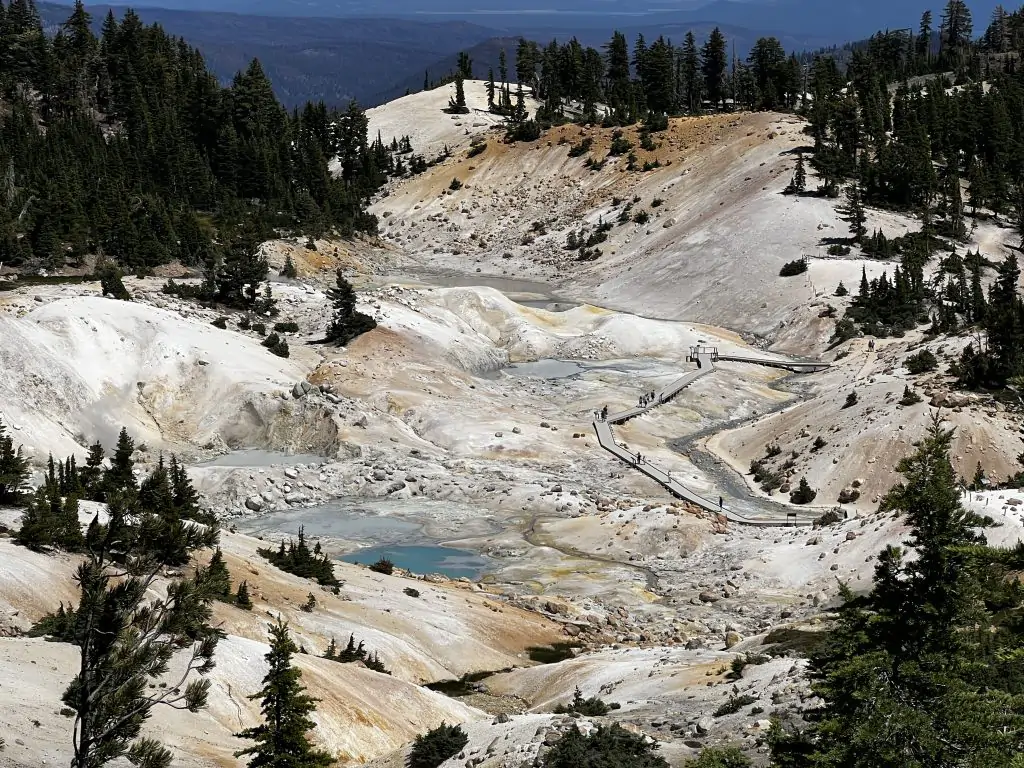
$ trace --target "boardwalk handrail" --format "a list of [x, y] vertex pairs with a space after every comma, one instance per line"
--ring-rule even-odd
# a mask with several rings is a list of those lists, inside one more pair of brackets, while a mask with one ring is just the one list
[[642, 459], [639, 453], [631, 453], [617, 443], [611, 427], [643, 414], [674, 398], [680, 391], [702, 377], [715, 371], [715, 360], [732, 360], [785, 367], [798, 372], [821, 370], [828, 367], [829, 363], [790, 363], [786, 361], [766, 360], [733, 356], [720, 356], [715, 347], [693, 346], [687, 359], [698, 364], [698, 370], [692, 371], [677, 379], [661, 390], [655, 391], [649, 401], [640, 403], [637, 407], [595, 419], [593, 425], [600, 445], [609, 452], [665, 487], [673, 495], [710, 512], [724, 516], [728, 520], [742, 524], [758, 526], [809, 525], [812, 521], [805, 519], [795, 519], [795, 513], [788, 513], [786, 520], [773, 517], [752, 518], [726, 508], [721, 497], [718, 504], [685, 487], [668, 472]]

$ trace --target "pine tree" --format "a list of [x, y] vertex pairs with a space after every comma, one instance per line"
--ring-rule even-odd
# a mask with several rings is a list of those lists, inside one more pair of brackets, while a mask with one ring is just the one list
[[338, 653], [335, 639], [332, 637], [330, 643], [323, 656], [323, 658], [327, 659], [332, 661], [337, 659]]
[[131, 300], [131, 296], [122, 282], [122, 275], [121, 271], [116, 264], [109, 260], [105, 260], [97, 264], [95, 271], [95, 275], [99, 278], [101, 285], [101, 292], [103, 296], [111, 295], [114, 299], [129, 301]]
[[279, 273], [282, 278], [295, 279], [297, 276], [297, 271], [290, 254], [287, 254], [284, 264]]
[[459, 725], [450, 726], [443, 722], [441, 725], [427, 732], [416, 737], [406, 763], [406, 768], [435, 768], [460, 752], [468, 742], [468, 736]]
[[376, 327], [376, 321], [371, 317], [356, 310], [356, 295], [350, 283], [345, 278], [343, 272], [340, 268], [336, 274], [336, 288], [328, 290], [328, 295], [332, 302], [334, 313], [328, 327], [324, 342], [340, 345], [345, 345], [360, 335], [369, 331]]
[[1003, 578], [1017, 557], [987, 549], [976, 529], [981, 519], [963, 509], [956, 475], [949, 460], [953, 431], [944, 429], [937, 414], [913, 454], [897, 464], [904, 479], [885, 495], [879, 511], [900, 513], [911, 530], [906, 545], [917, 557], [906, 558], [900, 548], [890, 546], [879, 555], [872, 592], [857, 598], [846, 588], [839, 621], [825, 644], [811, 659], [815, 693], [823, 702], [804, 732], [783, 732], [777, 727], [771, 735], [773, 766], [847, 765], [992, 766], [1007, 768], [1016, 765], [1024, 729], [1024, 715], [1013, 699], [1017, 691], [1016, 673], [1010, 672], [1021, 647], [1021, 629], [1000, 611], [1005, 599], [1019, 606], [1019, 596], [1011, 597]]
[[132, 457], [135, 450], [135, 443], [129, 435], [126, 428], [121, 428], [114, 454], [111, 460], [111, 466], [103, 473], [103, 481], [104, 493], [108, 497], [112, 494], [135, 494], [138, 488], [134, 474], [134, 461]]
[[217, 547], [206, 569], [204, 577], [209, 589], [210, 594], [216, 599], [227, 602], [231, 600], [231, 581], [230, 574], [224, 559], [221, 549]]
[[[92, 522], [87, 535], [87, 558], [75, 572], [81, 598], [76, 609], [61, 610], [62, 617], [50, 615], [40, 623], [41, 630], [62, 628], [66, 636], [58, 638], [76, 645], [79, 658], [77, 673], [62, 698], [75, 715], [72, 768], [98, 768], [124, 755], [131, 763], [148, 768], [162, 768], [170, 763], [171, 753], [154, 738], [138, 736], [153, 708], [164, 705], [195, 712], [205, 705], [210, 682], [203, 677], [211, 671], [219, 632], [210, 627], [209, 594], [202, 580], [170, 579], [161, 597], [149, 599], [156, 582], [167, 566], [147, 548], [152, 537], [176, 537], [189, 552], [214, 545], [217, 532], [168, 527], [156, 516], [130, 509], [119, 496], [109, 506], [109, 523]], [[149, 683], [164, 675], [173, 656], [178, 658], [177, 685], [161, 687]]]
[[334, 762], [333, 756], [314, 747], [306, 734], [316, 725], [309, 716], [316, 708], [316, 700], [309, 696], [301, 683], [301, 672], [292, 666], [292, 656], [298, 649], [289, 635], [287, 625], [280, 622], [270, 628], [270, 649], [265, 657], [270, 667], [263, 681], [263, 688], [248, 698], [260, 701], [264, 721], [261, 725], [243, 730], [236, 736], [256, 742], [253, 746], [235, 753], [235, 757], [249, 757], [249, 768], [326, 768]]
[[243, 580], [239, 585], [235, 599], [236, 605], [240, 608], [247, 610], [250, 610], [253, 606], [250, 596], [247, 581]]
[[469, 110], [466, 103], [466, 99], [464, 87], [464, 76], [461, 70], [455, 75], [455, 92], [454, 96], [450, 97], [448, 104], [444, 111], [451, 114], [468, 114]]
[[105, 456], [103, 447], [101, 443], [97, 442], [90, 446], [85, 466], [80, 473], [80, 478], [83, 489], [84, 498], [94, 501], [103, 501], [102, 477], [103, 463]]
[[704, 83], [704, 91], [714, 110], [718, 110], [724, 107], [726, 98], [725, 82], [727, 63], [726, 41], [719, 28], [715, 27], [702, 49], [701, 54]]
[[26, 507], [19, 521], [19, 528], [15, 534], [15, 542], [34, 551], [42, 551], [54, 545], [55, 523], [51, 516], [49, 502], [43, 489], [39, 488], [35, 493]]
[[785, 194], [801, 194], [805, 192], [806, 188], [806, 172], [804, 162], [803, 153], [798, 154], [793, 177], [785, 190]]
[[852, 183], [846, 187], [846, 204], [840, 210], [841, 218], [849, 224], [852, 241], [856, 244], [861, 244], [867, 232], [866, 225], [867, 218], [862, 204], [860, 190], [857, 183]]
[[0, 504], [9, 505], [16, 505], [21, 501], [29, 474], [28, 462], [24, 455], [20, 446], [15, 448], [13, 438], [7, 435], [5, 425], [0, 420]]
[[682, 99], [685, 109], [691, 114], [697, 113], [701, 107], [700, 60], [700, 56], [692, 30], [687, 32], [680, 55], [680, 61], [679, 84], [682, 91]]

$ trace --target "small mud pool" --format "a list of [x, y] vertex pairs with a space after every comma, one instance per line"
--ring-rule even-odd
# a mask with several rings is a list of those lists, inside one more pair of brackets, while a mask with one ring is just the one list
[[515, 363], [503, 369], [504, 373], [513, 376], [544, 379], [560, 379], [578, 375], [586, 370], [580, 363], [572, 360], [542, 359], [531, 362]]
[[487, 569], [489, 564], [486, 559], [471, 552], [440, 546], [425, 545], [413, 546], [381, 546], [365, 548], [342, 556], [343, 561], [369, 565], [383, 558], [390, 560], [397, 566], [419, 574], [437, 573], [453, 578], [477, 578]]

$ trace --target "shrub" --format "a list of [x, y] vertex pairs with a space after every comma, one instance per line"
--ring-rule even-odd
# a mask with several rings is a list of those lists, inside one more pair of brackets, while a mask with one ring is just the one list
[[632, 142], [625, 138], [621, 130], [616, 130], [612, 136], [612, 141], [609, 150], [609, 156], [617, 156], [625, 154], [631, 150], [633, 146]]
[[221, 329], [226, 329], [227, 323], [227, 318], [222, 316], [215, 319], [210, 323], [215, 327]]
[[817, 527], [822, 527], [836, 524], [841, 522], [845, 519], [837, 509], [830, 509], [814, 520], [814, 525]]
[[122, 281], [123, 276], [121, 271], [112, 261], [104, 260], [95, 267], [95, 277], [100, 280], [102, 296], [110, 295], [114, 298], [120, 300], [130, 301], [131, 297]]
[[412, 587], [406, 587], [403, 591], [405, 595], [415, 598], [419, 598], [421, 593], [416, 589]]
[[468, 737], [459, 725], [452, 726], [442, 723], [441, 725], [416, 738], [406, 762], [407, 768], [436, 768], [446, 761], [459, 753], [468, 743]]
[[[738, 747], [730, 746], [728, 747], [708, 747], [703, 749], [698, 759], [686, 764], [688, 768], [748, 768], [754, 764]], [[758, 706], [752, 709], [751, 714], [760, 714], [764, 710]]]
[[811, 451], [815, 452], [826, 446], [827, 442], [821, 436], [817, 436], [812, 444]]
[[252, 324], [252, 330], [256, 333], [262, 336], [266, 335], [266, 325], [261, 322], [257, 322]]
[[633, 219], [635, 223], [642, 225], [646, 224], [650, 219], [650, 215], [646, 210], [642, 210], [634, 214]]
[[[831, 347], [857, 336], [858, 332], [856, 327], [853, 321], [847, 318], [837, 321], [833, 335], [830, 341]], [[847, 350], [846, 354], [850, 354]]]
[[[292, 279], [297, 278], [297, 271], [290, 254], [287, 254], [286, 258], [283, 266], [279, 273], [281, 277]], [[315, 243], [313, 249], [315, 251]]]
[[456, 191], [460, 190], [463, 186], [462, 182], [457, 179], [458, 178], [453, 178], [448, 188], [449, 190]]
[[372, 570], [372, 571], [386, 575], [392, 575], [394, 571], [395, 565], [389, 558], [382, 557], [368, 567]]
[[659, 160], [655, 160], [653, 161], [646, 161], [643, 166], [643, 171], [648, 172], [662, 166]]
[[732, 695], [720, 706], [713, 713], [715, 717], [720, 717], [738, 712], [743, 707], [758, 701], [757, 697], [747, 694], [740, 695]]
[[608, 727], [600, 726], [586, 737], [576, 727], [569, 730], [550, 750], [543, 758], [542, 768], [594, 768], [601, 766], [620, 768], [668, 768], [668, 763], [656, 753], [658, 745], [645, 737], [628, 731], [617, 724]]
[[306, 602], [301, 606], [301, 610], [305, 612], [311, 612], [316, 608], [317, 602], [315, 597], [312, 592], [308, 593]]
[[917, 353], [908, 357], [904, 364], [908, 371], [912, 375], [916, 375], [935, 370], [938, 364], [936, 356], [929, 349], [923, 349]]
[[283, 358], [289, 358], [290, 352], [287, 342], [281, 339], [277, 333], [271, 333], [260, 343], [274, 354]]
[[796, 504], [808, 504], [812, 502], [818, 493], [811, 488], [805, 477], [801, 477], [798, 487], [790, 493], [790, 499], [791, 503]]
[[642, 130], [639, 135], [639, 144], [640, 148], [646, 151], [654, 151], [658, 148], [653, 140], [649, 131], [647, 130]]
[[243, 315], [237, 322], [239, 329], [244, 330], [250, 330], [252, 323], [251, 318], [247, 315]]
[[664, 204], [664, 200], [660, 198], [654, 198], [651, 203], [651, 208], [655, 208], [659, 207]]
[[282, 570], [300, 577], [314, 579], [321, 585], [334, 586], [340, 584], [333, 573], [333, 564], [329, 556], [321, 551], [319, 543], [311, 550], [305, 539], [304, 528], [300, 527], [297, 540], [282, 541], [277, 549], [267, 548], [258, 548], [257, 553]]
[[467, 157], [471, 158], [479, 155], [486, 151], [487, 147], [487, 142], [478, 142], [474, 141], [469, 150]]
[[844, 409], [849, 408], [857, 404], [858, 400], [858, 396], [855, 390], [852, 390], [847, 396], [843, 406], [841, 407]]
[[661, 113], [649, 113], [644, 122], [644, 133], [657, 132], [666, 130], [669, 125], [669, 120], [667, 114]]
[[839, 244], [832, 244], [827, 249], [828, 255], [837, 256], [848, 256], [851, 252], [851, 247]]
[[910, 406], [922, 402], [922, 397], [908, 386], [906, 385], [901, 399], [899, 403], [904, 406]]
[[299, 328], [298, 324], [293, 321], [287, 321], [285, 322], [277, 322], [273, 327], [274, 332], [297, 332]]
[[530, 119], [511, 125], [506, 132], [506, 141], [511, 142], [531, 142], [540, 138], [541, 134], [541, 126], [534, 120]]
[[837, 287], [834, 294], [837, 297], [841, 297], [845, 296], [849, 294], [848, 290], [842, 282], [840, 282]]
[[556, 714], [576, 713], [587, 716], [602, 716], [607, 714], [610, 708], [605, 702], [596, 697], [584, 698], [578, 686], [575, 689], [573, 698], [568, 705], [557, 705], [553, 711]]
[[590, 137], [585, 137], [577, 144], [575, 144], [570, 147], [568, 155], [570, 157], [579, 157], [589, 152], [593, 144], [593, 139]]
[[779, 275], [783, 277], [795, 276], [807, 272], [808, 266], [806, 258], [801, 258], [794, 261], [788, 262], [780, 269]]

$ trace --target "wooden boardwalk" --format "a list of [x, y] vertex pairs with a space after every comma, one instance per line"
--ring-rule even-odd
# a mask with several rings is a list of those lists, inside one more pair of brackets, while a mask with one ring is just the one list
[[[600, 445], [621, 460], [662, 485], [674, 496], [739, 524], [758, 526], [806, 526], [812, 523], [811, 519], [790, 512], [786, 517], [753, 517], [728, 508], [722, 499], [714, 500], [706, 498], [684, 486], [667, 471], [625, 449], [616, 442], [612, 429], [613, 425], [620, 424], [645, 413], [669, 401], [685, 388], [702, 377], [714, 372], [716, 359], [730, 359], [738, 361], [771, 365], [775, 367], [787, 367], [785, 361], [767, 360], [763, 361], [752, 358], [720, 357], [714, 349], [698, 348], [690, 358], [698, 364], [698, 369], [686, 374], [655, 393], [648, 404], [609, 415], [604, 419], [595, 419], [593, 425]], [[828, 363], [791, 364], [790, 370], [801, 371], [819, 370]]]

